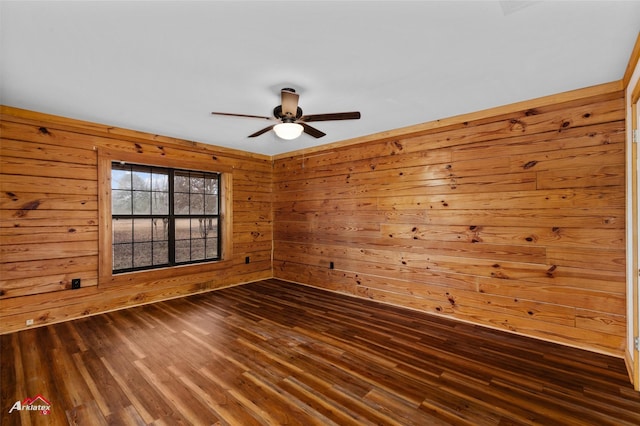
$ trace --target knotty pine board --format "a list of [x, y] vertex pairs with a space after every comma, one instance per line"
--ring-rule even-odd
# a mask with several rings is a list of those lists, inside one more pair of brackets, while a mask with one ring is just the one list
[[386, 135], [359, 143], [278, 156], [274, 164], [274, 277], [284, 279], [562, 343], [621, 356], [625, 337], [625, 261], [624, 102], [621, 90], [528, 107], [522, 104], [513, 112], [501, 107], [494, 117], [485, 111], [482, 118], [429, 126], [427, 130]]
[[[4, 333], [25, 328], [26, 320], [33, 319], [36, 325], [58, 322], [93, 314], [271, 277], [271, 232], [272, 163], [268, 157], [159, 136], [6, 107], [2, 107], [0, 121], [0, 255], [0, 332]], [[173, 160], [183, 166], [224, 172], [233, 174], [233, 220], [230, 230], [234, 243], [233, 256], [222, 262], [199, 268], [181, 276], [163, 277], [161, 272], [150, 274], [147, 280], [133, 279], [125, 285], [108, 288], [101, 287], [99, 275], [99, 222], [97, 152], [101, 149], [125, 153], [130, 157], [139, 154], [159, 162]], [[82, 278], [82, 289], [70, 290], [72, 278]], [[245, 256], [250, 256], [252, 262], [245, 264]]]

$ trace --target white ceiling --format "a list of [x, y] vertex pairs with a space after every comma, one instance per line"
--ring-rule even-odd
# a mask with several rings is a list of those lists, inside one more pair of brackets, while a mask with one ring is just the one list
[[[1, 104], [269, 155], [347, 139], [621, 79], [640, 29], [640, 1], [406, 1], [105, 1], [1, 1], [0, 6], [0, 100]], [[312, 124], [328, 135], [318, 140], [304, 134], [295, 141], [280, 141], [272, 131], [252, 140], [245, 137], [271, 123], [256, 119], [211, 116], [211, 110], [268, 116], [280, 102], [279, 93], [282, 87], [294, 87], [300, 95], [300, 105], [306, 114], [360, 110], [363, 118], [356, 121], [320, 122]]]

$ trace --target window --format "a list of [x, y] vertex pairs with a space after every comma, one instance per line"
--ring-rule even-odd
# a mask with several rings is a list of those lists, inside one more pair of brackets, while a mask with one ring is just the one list
[[111, 219], [112, 273], [119, 273], [221, 260], [221, 225], [220, 174], [215, 173], [111, 162]]

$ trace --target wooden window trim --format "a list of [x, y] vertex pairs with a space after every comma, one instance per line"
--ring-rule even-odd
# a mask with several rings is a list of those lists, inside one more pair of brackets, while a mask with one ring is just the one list
[[[98, 173], [99, 247], [99, 275], [98, 286], [103, 287], [161, 280], [187, 275], [204, 274], [223, 267], [227, 267], [232, 257], [233, 238], [232, 227], [233, 223], [232, 200], [232, 169], [223, 167], [208, 168], [200, 162], [159, 157], [155, 155], [108, 149], [98, 149]], [[222, 225], [222, 233], [221, 260], [209, 262], [123, 273], [113, 274], [112, 269], [112, 226], [111, 193], [111, 164], [115, 161], [121, 161], [143, 165], [176, 168], [207, 172], [220, 172], [220, 180], [221, 200], [220, 213]]]

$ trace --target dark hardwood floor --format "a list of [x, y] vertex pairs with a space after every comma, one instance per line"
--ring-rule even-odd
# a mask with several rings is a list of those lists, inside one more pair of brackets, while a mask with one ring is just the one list
[[[161, 425], [447, 425], [640, 425], [640, 394], [632, 389], [622, 360], [426, 315], [273, 280], [261, 282], [1, 336], [1, 425], [33, 424], [126, 425], [152, 424]], [[15, 403], [39, 395], [52, 405], [47, 416], [34, 411], [10, 411]]]

